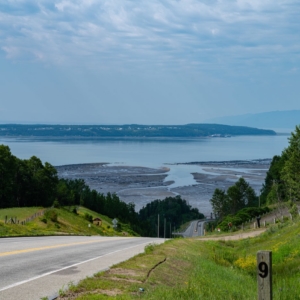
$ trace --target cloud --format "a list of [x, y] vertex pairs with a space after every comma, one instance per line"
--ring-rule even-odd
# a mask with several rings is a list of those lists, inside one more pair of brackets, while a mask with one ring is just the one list
[[275, 64], [279, 62], [299, 61], [299, 56], [295, 50], [300, 48], [300, 3], [293, 0], [239, 0], [235, 1], [223, 0], [155, 0], [151, 1], [117, 0], [59, 0], [55, 1], [19, 0], [9, 0], [0, 5], [0, 28], [1, 48], [6, 54], [7, 59], [16, 60], [33, 60], [53, 64], [82, 64], [106, 67], [128, 67], [133, 68], [146, 65], [152, 66], [179, 67], [183, 66], [203, 70], [215, 70], [218, 65], [220, 68], [237, 65], [248, 66], [250, 61], [262, 64]]

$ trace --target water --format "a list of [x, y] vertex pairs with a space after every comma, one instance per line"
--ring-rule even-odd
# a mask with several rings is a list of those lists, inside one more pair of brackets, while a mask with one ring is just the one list
[[115, 139], [95, 140], [91, 141], [85, 140], [40, 141], [35, 139], [0, 138], [0, 144], [8, 145], [10, 147], [12, 154], [22, 159], [27, 159], [34, 155], [38, 157], [44, 162], [48, 162], [55, 166], [69, 164], [90, 163], [103, 162], [115, 165], [154, 167], [154, 168], [166, 166], [170, 168], [166, 180], [175, 180], [171, 188], [180, 186], [196, 184], [190, 172], [199, 172], [199, 166], [179, 165], [171, 165], [178, 163], [202, 161], [248, 160], [255, 159], [271, 158], [275, 155], [280, 155], [283, 149], [288, 146], [288, 136], [282, 135], [277, 136], [242, 136], [227, 138], [193, 138], [187, 139], [179, 138], [173, 139], [169, 138], [165, 139]]

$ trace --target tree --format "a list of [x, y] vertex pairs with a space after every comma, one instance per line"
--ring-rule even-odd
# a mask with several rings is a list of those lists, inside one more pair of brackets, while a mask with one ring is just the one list
[[218, 216], [217, 217], [221, 219], [229, 213], [229, 207], [228, 198], [224, 190], [221, 190], [217, 188], [218, 189], [215, 189], [214, 193], [210, 201], [214, 214]]
[[234, 214], [241, 209], [247, 207], [254, 207], [258, 205], [258, 198], [255, 193], [252, 187], [246, 182], [244, 178], [241, 177], [234, 185], [228, 188], [227, 193], [224, 191], [219, 189], [215, 189], [213, 196], [210, 200], [213, 210], [213, 212], [217, 214], [220, 219], [222, 219], [229, 214]]
[[[179, 195], [175, 197], [168, 197], [163, 200], [156, 200], [149, 203], [139, 211], [139, 221], [142, 226], [144, 230], [144, 235], [153, 236], [157, 236], [157, 219], [159, 214], [161, 220], [166, 219], [166, 227], [168, 228], [175, 225], [178, 227], [184, 223], [192, 220], [205, 218], [203, 214], [199, 212], [197, 208], [193, 208], [188, 204], [186, 200], [182, 199]], [[160, 232], [163, 232], [164, 226], [164, 222], [162, 221], [160, 223]]]
[[295, 132], [292, 133], [289, 139], [289, 145], [287, 149], [285, 149], [285, 155], [287, 156], [287, 160], [286, 160], [283, 168], [281, 173], [286, 189], [287, 198], [290, 198], [290, 200], [300, 200], [300, 126], [296, 126]]
[[[279, 155], [274, 156], [271, 162], [268, 172], [267, 172], [263, 186], [261, 190], [260, 201], [261, 204], [265, 204], [270, 203], [270, 199], [273, 202], [271, 199], [276, 199], [272, 196], [274, 196], [274, 190], [276, 193], [276, 195], [278, 195], [283, 199], [285, 196], [285, 188], [284, 183], [282, 179], [282, 170], [287, 160], [287, 155], [285, 151], [283, 151], [281, 156]], [[273, 194], [269, 196], [270, 193]]]
[[15, 197], [15, 190], [16, 186], [15, 183], [16, 161], [16, 157], [12, 155], [8, 146], [0, 145], [0, 207], [2, 208], [14, 206], [11, 204], [14, 203]]
[[46, 162], [44, 166], [40, 159], [33, 155], [29, 160], [25, 160], [28, 169], [27, 172], [30, 177], [26, 184], [26, 188], [28, 200], [27, 201], [29, 206], [49, 206], [53, 203], [57, 184], [58, 183], [57, 172], [55, 168], [50, 164]]
[[245, 207], [257, 206], [258, 203], [256, 194], [252, 187], [248, 184], [242, 176], [235, 184], [234, 186], [229, 187], [227, 191], [228, 201], [231, 213], [234, 214], [241, 209]]

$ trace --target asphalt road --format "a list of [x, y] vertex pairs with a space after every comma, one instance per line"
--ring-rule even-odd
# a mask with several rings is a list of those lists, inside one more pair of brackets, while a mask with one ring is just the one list
[[197, 221], [192, 221], [189, 226], [186, 230], [182, 235], [185, 237], [190, 237], [203, 236], [204, 234], [204, 224], [208, 221], [200, 220], [195, 220]]
[[59, 290], [67, 288], [68, 284], [78, 282], [79, 280], [92, 275], [113, 265], [144, 251], [145, 244], [154, 243], [162, 243], [165, 239], [150, 238], [110, 237], [96, 237], [61, 236], [57, 237], [38, 237], [6, 238], [0, 239], [0, 300], [15, 300], [13, 299], [31, 300], [40, 299], [47, 296], [51, 299], [55, 298], [58, 294]]

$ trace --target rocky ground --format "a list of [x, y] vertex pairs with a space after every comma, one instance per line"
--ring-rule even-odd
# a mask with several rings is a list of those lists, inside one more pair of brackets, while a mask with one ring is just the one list
[[92, 188], [105, 195], [107, 192], [116, 193], [122, 201], [135, 203], [137, 211], [148, 203], [156, 199], [163, 199], [169, 196], [181, 195], [185, 199], [194, 207], [196, 207], [203, 213], [209, 215], [211, 211], [211, 207], [209, 201], [215, 189], [218, 188], [225, 190], [236, 182], [241, 176], [245, 178], [258, 193], [260, 190], [271, 160], [257, 160], [255, 161], [205, 162], [194, 162], [189, 164], [199, 167], [199, 171], [192, 173], [195, 180], [193, 185], [169, 188], [173, 181], [166, 181], [169, 169], [167, 168], [153, 168], [126, 166], [114, 166], [102, 163], [86, 164], [68, 165], [56, 167], [60, 177], [72, 179], [81, 178]]

